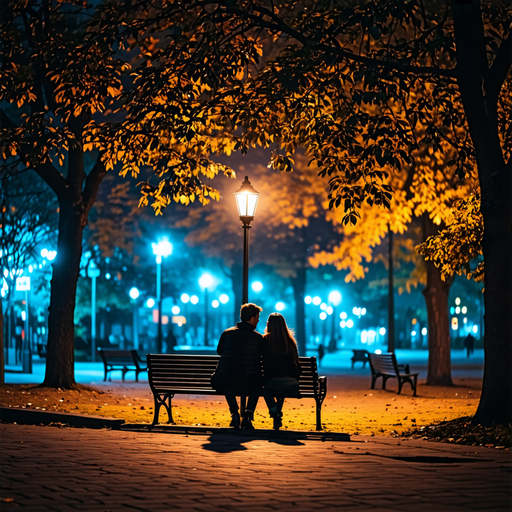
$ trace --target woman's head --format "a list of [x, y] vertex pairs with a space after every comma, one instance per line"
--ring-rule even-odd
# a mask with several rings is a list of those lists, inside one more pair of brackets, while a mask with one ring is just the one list
[[297, 358], [297, 350], [296, 341], [292, 332], [288, 327], [284, 318], [280, 313], [271, 313], [268, 318], [265, 334], [270, 352], [277, 355], [290, 354], [294, 354]]

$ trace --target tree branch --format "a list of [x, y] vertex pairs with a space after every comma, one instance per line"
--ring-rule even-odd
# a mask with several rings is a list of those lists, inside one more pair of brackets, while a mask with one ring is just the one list
[[225, 8], [225, 12], [247, 17], [252, 20], [254, 24], [278, 32], [283, 32], [292, 37], [304, 45], [312, 48], [336, 55], [349, 60], [362, 63], [368, 66], [373, 66], [380, 67], [406, 73], [425, 74], [456, 78], [458, 74], [456, 69], [443, 69], [436, 67], [407, 65], [394, 61], [382, 60], [359, 55], [342, 48], [338, 48], [314, 41], [310, 40], [307, 36], [286, 24], [282, 19], [267, 9], [260, 6], [254, 6], [254, 11], [257, 11], [273, 20], [273, 22], [265, 20], [260, 16], [254, 15], [242, 10]]
[[89, 174], [86, 178], [85, 182], [85, 186], [82, 195], [83, 201], [87, 212], [89, 211], [93, 204], [96, 198], [98, 191], [100, 185], [107, 172], [104, 164], [101, 159], [101, 155], [99, 155], [93, 168]]
[[497, 102], [501, 88], [512, 66], [512, 28], [508, 37], [503, 42], [487, 74], [485, 81], [485, 88], [486, 94], [490, 96], [494, 104]]

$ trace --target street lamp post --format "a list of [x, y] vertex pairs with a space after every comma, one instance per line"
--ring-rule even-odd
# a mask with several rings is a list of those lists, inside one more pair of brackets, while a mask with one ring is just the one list
[[333, 351], [336, 350], [336, 322], [337, 324], [336, 315], [336, 307], [341, 303], [342, 299], [341, 292], [334, 290], [329, 293], [328, 299], [332, 306], [333, 310], [331, 316], [331, 340], [330, 347]]
[[134, 349], [138, 351], [139, 345], [139, 330], [138, 323], [139, 325], [138, 318], [138, 305], [137, 300], [140, 294], [138, 289], [136, 287], [132, 287], [129, 292], [129, 296], [133, 301], [134, 305], [133, 316], [133, 341]]
[[162, 259], [167, 257], [173, 253], [173, 246], [165, 236], [164, 238], [157, 243], [153, 243], [152, 246], [153, 252], [156, 256], [157, 270], [156, 282], [158, 309], [158, 323], [157, 346], [157, 352], [162, 354], [162, 299], [162, 268], [161, 270]]
[[95, 362], [96, 356], [96, 290], [96, 278], [100, 275], [100, 271], [97, 267], [94, 261], [91, 261], [87, 270], [88, 275], [91, 279], [91, 338], [92, 362]]
[[234, 194], [237, 202], [237, 206], [240, 220], [242, 221], [242, 226], [244, 230], [243, 257], [243, 279], [242, 302], [244, 304], [248, 303], [249, 261], [249, 229], [251, 228], [250, 224], [254, 218], [255, 213], [258, 200], [259, 194], [250, 183], [247, 176], [246, 176], [240, 188]]
[[209, 326], [208, 317], [208, 288], [213, 284], [213, 280], [210, 274], [206, 273], [201, 276], [199, 280], [200, 287], [204, 289], [204, 316], [205, 320], [204, 339], [204, 345], [207, 346], [208, 344], [208, 330]]

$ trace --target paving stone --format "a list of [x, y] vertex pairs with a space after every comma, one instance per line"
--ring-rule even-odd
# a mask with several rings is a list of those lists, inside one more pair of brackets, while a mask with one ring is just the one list
[[[240, 436], [224, 434], [212, 440], [212, 434], [189, 436], [181, 434], [61, 429], [0, 424], [0, 452], [7, 463], [0, 466], [0, 497], [14, 497], [18, 510], [67, 512], [72, 511], [115, 512], [123, 510], [166, 511], [171, 509], [204, 512], [271, 512], [275, 510], [314, 511], [385, 511], [406, 512], [476, 510], [510, 510], [512, 502], [510, 481], [511, 453], [483, 448], [474, 451], [462, 446], [416, 441], [407, 443], [388, 438], [371, 437], [367, 443], [360, 435], [356, 442], [304, 440], [301, 445], [252, 438], [240, 440]], [[418, 463], [391, 457], [420, 457], [458, 458], [455, 463]]]

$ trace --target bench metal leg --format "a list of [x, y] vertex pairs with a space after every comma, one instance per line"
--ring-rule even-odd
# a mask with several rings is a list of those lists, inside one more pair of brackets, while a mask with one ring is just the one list
[[321, 409], [322, 403], [317, 400], [315, 400], [316, 402], [316, 430], [318, 431], [322, 430], [321, 417]]
[[[174, 395], [154, 395], [154, 416], [153, 421], [151, 427], [153, 427], [158, 424], [160, 408], [164, 406], [167, 412], [168, 416], [168, 424], [174, 423], [172, 415], [172, 404], [171, 402]], [[169, 400], [167, 405], [166, 400]]]

